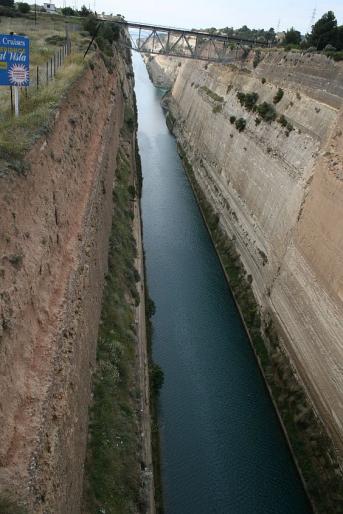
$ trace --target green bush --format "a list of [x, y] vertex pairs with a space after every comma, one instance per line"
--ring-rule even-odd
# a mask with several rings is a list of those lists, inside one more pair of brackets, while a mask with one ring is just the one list
[[281, 114], [277, 120], [283, 127], [286, 127], [287, 125], [287, 121], [286, 117], [282, 114], [282, 116]]
[[65, 7], [61, 9], [62, 14], [65, 16], [75, 16], [77, 14], [74, 10], [73, 8], [69, 7]]
[[256, 109], [255, 108], [258, 98], [258, 94], [256, 92], [250, 93], [237, 92], [237, 97], [241, 105], [245, 107], [248, 111], [252, 111]]
[[221, 96], [217, 94], [206, 86], [201, 86], [199, 89], [205, 93], [216, 102], [224, 102], [224, 98]]
[[253, 63], [253, 67], [256, 68], [260, 62], [261, 60], [261, 52], [260, 50], [256, 50], [254, 57]]
[[236, 120], [235, 125], [236, 129], [240, 132], [244, 131], [244, 130], [246, 126], [246, 120], [242, 118], [240, 118]]
[[236, 120], [236, 116], [232, 115], [231, 117], [230, 115], [230, 123], [233, 124], [234, 124]]
[[325, 51], [325, 55], [330, 58], [331, 58], [335, 61], [342, 61], [343, 59], [343, 51], [334, 51], [328, 50], [330, 51]]
[[7, 497], [1, 496], [0, 499], [0, 513], [3, 514], [26, 514], [26, 509], [25, 509], [9, 498]]
[[0, 4], [0, 18], [1, 16], [6, 17], [13, 17], [11, 18], [18, 16], [18, 14], [12, 9], [10, 7], [4, 6]]
[[222, 112], [223, 106], [220, 104], [218, 104], [214, 106], [212, 110], [214, 114], [216, 114], [220, 112]]
[[273, 99], [273, 103], [276, 104], [280, 102], [284, 94], [284, 93], [283, 89], [279, 88], [278, 89], [278, 90]]
[[256, 111], [264, 121], [269, 122], [269, 123], [275, 120], [277, 115], [274, 107], [266, 102], [263, 102], [263, 103], [256, 106]]
[[10, 8], [14, 8], [14, 0], [0, 0], [0, 6], [2, 6]]
[[150, 368], [150, 382], [152, 390], [154, 394], [158, 394], [164, 382], [164, 375], [162, 369], [155, 363], [153, 363]]
[[30, 12], [30, 8], [31, 9], [29, 4], [24, 2], [19, 2], [16, 4], [19, 12], [25, 14]]
[[58, 35], [52, 35], [54, 36], [49, 36], [45, 38], [45, 42], [48, 44], [59, 46], [64, 46], [66, 42], [66, 41], [65, 37]]
[[261, 80], [262, 84], [265, 84], [266, 82], [266, 80], [263, 76]]

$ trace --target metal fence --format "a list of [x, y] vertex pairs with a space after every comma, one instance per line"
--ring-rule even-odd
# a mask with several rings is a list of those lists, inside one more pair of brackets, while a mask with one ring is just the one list
[[[71, 53], [71, 41], [68, 39], [64, 45], [58, 48], [50, 59], [43, 64], [30, 67], [30, 87], [20, 87], [21, 93], [28, 97], [33, 89], [38, 90], [38, 89], [47, 85], [53, 80], [59, 68], [63, 65], [65, 60]], [[11, 112], [14, 113], [14, 95], [12, 86], [10, 86], [10, 94]]]
[[30, 87], [38, 89], [41, 87], [45, 86], [52, 80], [53, 80], [59, 68], [64, 64], [65, 58], [71, 54], [71, 43], [69, 39], [62, 47], [59, 47], [51, 58], [43, 64], [35, 66], [31, 66], [30, 71]]

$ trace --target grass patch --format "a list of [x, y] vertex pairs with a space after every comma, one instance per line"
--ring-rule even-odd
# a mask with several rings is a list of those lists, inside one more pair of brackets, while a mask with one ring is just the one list
[[214, 114], [216, 114], [222, 112], [223, 108], [224, 107], [220, 104], [218, 104], [214, 106], [212, 110]]
[[22, 159], [25, 153], [35, 141], [38, 138], [49, 129], [52, 119], [52, 115], [58, 106], [62, 95], [81, 74], [84, 69], [85, 65], [82, 54], [74, 54], [66, 59], [64, 66], [59, 69], [54, 79], [46, 86], [34, 91], [26, 98], [22, 92], [21, 96], [20, 105], [21, 114], [18, 118], [14, 118], [11, 114], [9, 106], [5, 111], [0, 111], [0, 154], [2, 159], [11, 160], [17, 160]]
[[19, 505], [19, 504], [8, 497], [3, 495], [1, 495], [0, 500], [0, 513], [3, 514], [27, 514], [27, 510], [23, 507]]
[[18, 18], [1, 17], [1, 32], [6, 33], [12, 32], [28, 36], [30, 40], [30, 54], [31, 76], [35, 81], [36, 66], [45, 64], [66, 41], [66, 25], [71, 40], [72, 54], [65, 59], [64, 65], [59, 68], [54, 80], [47, 85], [41, 76], [41, 86], [38, 91], [35, 86], [29, 87], [27, 96], [23, 88], [20, 94], [20, 118], [14, 118], [11, 112], [10, 103], [10, 88], [0, 88], [0, 158], [3, 162], [20, 160], [39, 136], [49, 129], [53, 114], [58, 105], [63, 94], [82, 72], [84, 68], [83, 53], [89, 40], [82, 35], [76, 28], [77, 18], [70, 18], [59, 16], [38, 14], [36, 26], [32, 14]]
[[206, 86], [202, 86], [198, 89], [202, 91], [213, 100], [217, 102], [224, 102], [224, 98], [221, 96], [217, 94]]

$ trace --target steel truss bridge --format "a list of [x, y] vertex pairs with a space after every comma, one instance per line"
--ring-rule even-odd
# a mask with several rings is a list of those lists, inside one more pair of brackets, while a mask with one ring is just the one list
[[227, 63], [241, 58], [247, 54], [247, 50], [256, 47], [267, 47], [271, 44], [264, 42], [231, 36], [212, 34], [207, 32], [201, 31], [183, 29], [119, 20], [110, 21], [127, 29], [130, 39], [130, 48], [135, 51], [146, 54], [165, 55], [169, 56], [196, 59], [212, 62]]

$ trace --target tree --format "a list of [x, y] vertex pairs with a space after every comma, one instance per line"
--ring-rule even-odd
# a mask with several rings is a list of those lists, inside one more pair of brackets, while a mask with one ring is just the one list
[[156, 396], [158, 394], [163, 384], [164, 380], [164, 374], [161, 368], [155, 363], [153, 363], [150, 368], [150, 383], [152, 390]]
[[265, 36], [267, 41], [269, 41], [274, 42], [275, 40], [275, 31], [273, 27], [272, 27], [266, 32], [266, 36]]
[[90, 15], [91, 13], [91, 11], [84, 5], [82, 5], [81, 10], [79, 12], [80, 16], [86, 17]]
[[337, 50], [343, 50], [343, 25], [342, 25], [338, 27], [337, 28], [336, 42], [334, 46], [335, 46]]
[[298, 31], [293, 28], [295, 27], [291, 27], [290, 29], [286, 31], [285, 36], [284, 42], [286, 45], [289, 44], [296, 44], [296, 45], [300, 44], [301, 40], [301, 33]]
[[335, 46], [337, 35], [337, 21], [335, 15], [333, 11], [327, 11], [312, 27], [312, 31], [309, 38], [310, 45], [317, 47], [317, 50], [321, 50], [325, 48], [325, 46], [329, 44]]
[[3, 6], [11, 8], [14, 8], [14, 0], [0, 0], [0, 5]]
[[73, 8], [69, 7], [65, 7], [61, 9], [62, 14], [65, 16], [74, 16], [75, 14], [75, 12]]
[[24, 2], [19, 2], [16, 4], [17, 6], [18, 11], [24, 14], [30, 12], [30, 8], [31, 9], [29, 4]]

